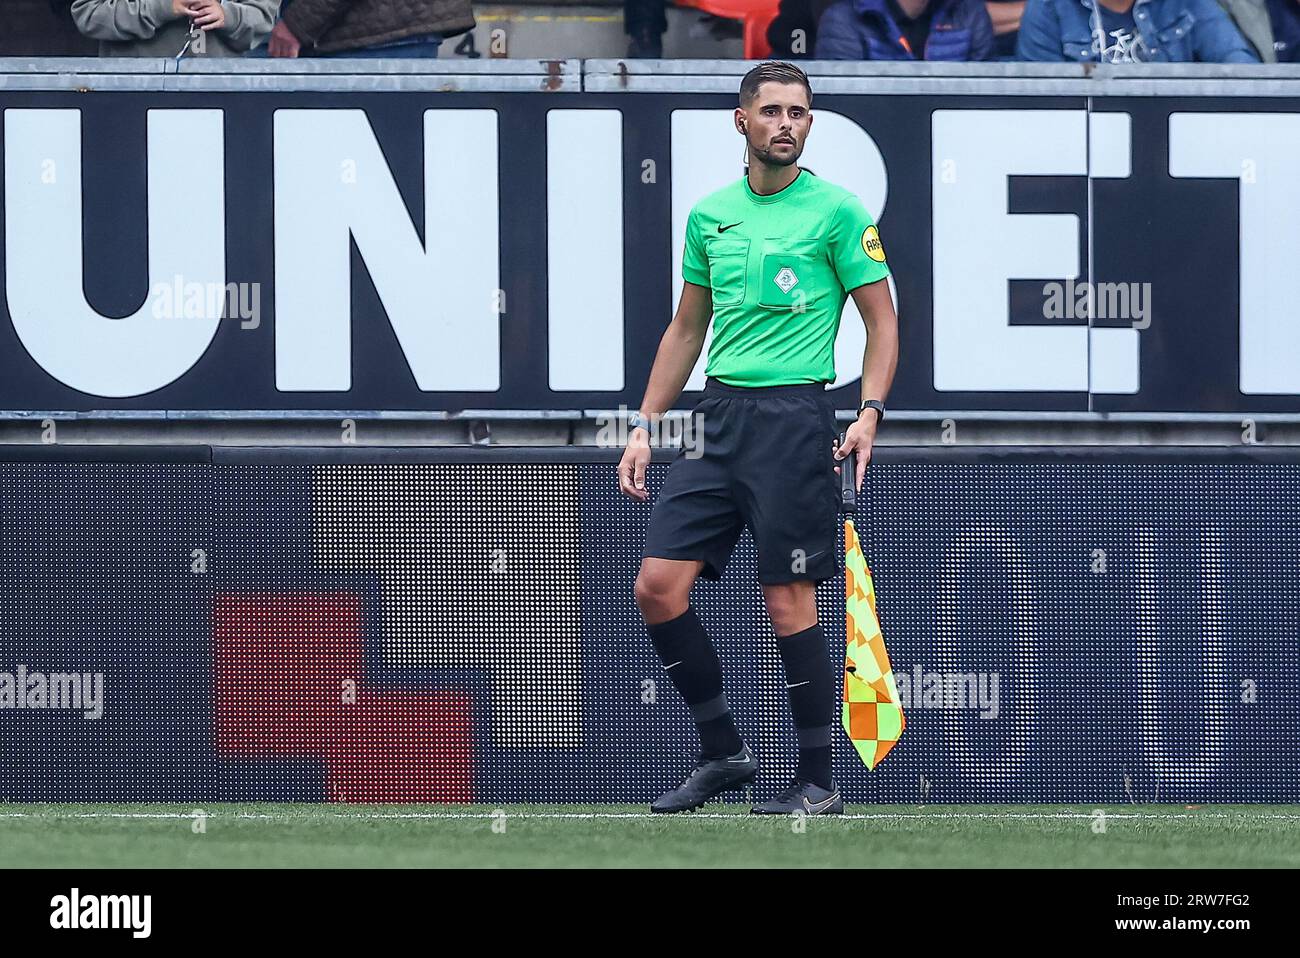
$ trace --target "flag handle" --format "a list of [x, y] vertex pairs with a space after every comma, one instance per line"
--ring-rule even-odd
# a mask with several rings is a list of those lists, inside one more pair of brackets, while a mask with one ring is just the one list
[[[856, 501], [857, 493], [855, 485], [856, 471], [856, 455], [855, 451], [850, 451], [840, 462], [841, 498], [840, 508], [842, 512], [856, 512]], [[846, 438], [842, 433], [839, 438], [839, 444], [843, 444]]]

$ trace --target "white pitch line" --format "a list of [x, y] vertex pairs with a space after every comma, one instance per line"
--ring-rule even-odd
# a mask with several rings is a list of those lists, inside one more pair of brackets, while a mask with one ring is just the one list
[[[213, 811], [204, 813], [204, 817], [216, 819], [227, 818], [276, 821], [285, 823], [324, 818], [344, 820], [480, 820], [497, 818], [555, 820], [652, 820], [729, 819], [751, 821], [756, 817], [738, 813], [716, 813], [698, 812], [674, 815], [646, 813], [605, 813], [493, 812], [393, 813], [349, 813], [337, 812], [300, 814], [290, 813], [227, 813]], [[1093, 813], [940, 813], [932, 814], [868, 813], [827, 816], [808, 816], [826, 820], [871, 821], [1000, 820], [1093, 820]], [[1164, 821], [1168, 820], [1221, 819], [1269, 821], [1275, 820], [1300, 822], [1300, 815], [1208, 813], [1196, 814], [1153, 814], [1104, 812], [1105, 819]], [[43, 812], [0, 813], [0, 819], [42, 818], [93, 819], [193, 819], [198, 816], [189, 813]]]
[[[873, 813], [823, 816], [808, 816], [826, 820], [932, 821], [939, 819], [1083, 819], [1092, 820], [1094, 816], [1088, 813], [1007, 813], [942, 813], [930, 815], [919, 814]], [[612, 819], [660, 820], [709, 819], [735, 819], [749, 821], [758, 818], [742, 813], [710, 813], [698, 812], [669, 815], [649, 813], [553, 813], [503, 812], [501, 816], [507, 818], [572, 820]], [[397, 813], [393, 814], [371, 813], [329, 813], [330, 817], [342, 819], [489, 819], [497, 817], [494, 813]], [[1262, 815], [1244, 816], [1222, 813], [1177, 815], [1106, 813], [1106, 819], [1141, 819], [1154, 820], [1212, 818], [1275, 820], [1294, 820], [1300, 822], [1300, 815]], [[285, 816], [260, 813], [238, 813], [237, 818], [281, 819]]]
[[77, 813], [47, 812], [27, 813], [19, 812], [17, 813], [0, 813], [0, 818], [85, 818], [160, 819], [194, 819], [194, 814], [176, 813], [125, 813], [95, 812]]

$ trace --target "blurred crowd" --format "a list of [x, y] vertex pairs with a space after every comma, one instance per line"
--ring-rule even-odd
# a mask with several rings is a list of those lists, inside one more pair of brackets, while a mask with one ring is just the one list
[[0, 33], [0, 55], [78, 55], [169, 57], [436, 57], [444, 39], [466, 33], [476, 25], [470, 0], [6, 0], [7, 31]]
[[[752, 0], [752, 7], [776, 9], [767, 35], [774, 57], [789, 59], [970, 61], [1255, 63], [1300, 61], [1300, 0], [778, 0]], [[0, 55], [85, 55], [171, 57], [437, 57], [443, 41], [466, 33], [476, 26], [471, 0], [5, 0]], [[666, 0], [623, 0], [629, 57], [660, 57], [666, 28]]]
[[1094, 62], [1190, 62], [1223, 63], [1291, 62], [1300, 59], [1300, 0], [781, 0], [780, 13], [768, 33], [776, 56], [787, 55], [788, 40], [799, 29], [814, 32], [813, 55], [816, 59], [871, 60]]

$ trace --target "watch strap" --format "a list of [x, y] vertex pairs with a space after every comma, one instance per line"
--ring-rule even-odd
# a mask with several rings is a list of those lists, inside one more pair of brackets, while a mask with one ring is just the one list
[[870, 399], [862, 402], [857, 411], [858, 417], [866, 408], [871, 408], [876, 410], [878, 414], [878, 423], [883, 421], [885, 417], [885, 407], [882, 401]]

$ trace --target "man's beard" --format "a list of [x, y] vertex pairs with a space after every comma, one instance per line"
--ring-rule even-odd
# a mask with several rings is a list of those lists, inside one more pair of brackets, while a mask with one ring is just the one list
[[754, 158], [759, 162], [772, 167], [785, 167], [796, 164], [801, 155], [801, 150], [796, 142], [793, 152], [787, 157], [776, 157], [771, 154], [770, 147], [761, 150], [751, 144], [750, 151]]

